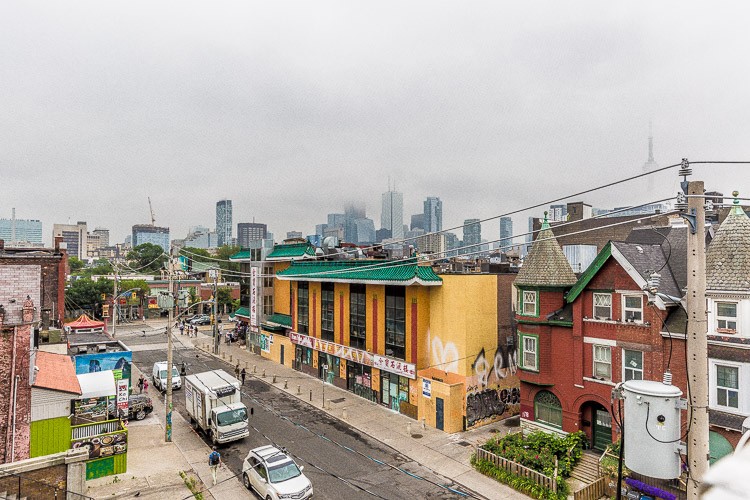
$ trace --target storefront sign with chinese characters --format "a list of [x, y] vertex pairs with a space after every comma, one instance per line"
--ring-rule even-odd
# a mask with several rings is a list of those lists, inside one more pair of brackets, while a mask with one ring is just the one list
[[335, 356], [342, 359], [377, 368], [386, 371], [411, 378], [416, 380], [416, 365], [378, 355], [332, 342], [322, 340], [298, 333], [290, 332], [289, 337], [292, 343]]
[[258, 271], [258, 267], [252, 266], [250, 270], [250, 322], [251, 326], [256, 327], [258, 326], [257, 306]]

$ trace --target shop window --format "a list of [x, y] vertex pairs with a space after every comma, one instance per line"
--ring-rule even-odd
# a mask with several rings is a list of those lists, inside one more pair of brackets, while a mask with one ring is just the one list
[[330, 341], [335, 341], [334, 332], [334, 283], [322, 283], [321, 302], [321, 338]]
[[386, 286], [386, 293], [385, 316], [385, 339], [386, 355], [392, 357], [400, 359], [405, 359], [405, 288], [397, 286]]
[[309, 295], [308, 282], [299, 282], [297, 289], [297, 330], [298, 332], [307, 334], [309, 330]]
[[562, 408], [559, 399], [552, 393], [548, 391], [539, 391], [534, 399], [534, 404], [535, 420], [557, 428], [562, 428]]
[[639, 351], [623, 349], [623, 381], [636, 380], [643, 380], [643, 352]]
[[612, 318], [611, 309], [611, 303], [612, 295], [609, 293], [594, 293], [593, 296], [594, 307], [593, 310], [593, 316], [597, 319], [604, 320], [608, 320]]
[[365, 285], [358, 285], [352, 284], [350, 287], [350, 334], [349, 345], [354, 348], [362, 350], [366, 350], [366, 300]]
[[717, 333], [728, 333], [733, 334], [737, 332], [737, 303], [733, 302], [716, 302], [716, 329]]

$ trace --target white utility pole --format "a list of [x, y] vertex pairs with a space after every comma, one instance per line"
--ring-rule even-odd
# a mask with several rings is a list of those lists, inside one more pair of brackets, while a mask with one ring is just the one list
[[212, 329], [214, 344], [214, 354], [219, 354], [219, 348], [220, 342], [218, 336], [218, 325], [217, 306], [218, 302], [217, 291], [218, 273], [218, 269], [211, 269], [208, 274], [214, 278], [213, 303], [212, 309], [213, 311], [213, 324]]
[[[700, 485], [709, 464], [708, 377], [706, 291], [705, 224], [704, 181], [682, 182], [688, 198], [688, 213], [683, 215], [688, 219], [687, 258], [688, 275], [687, 280], [687, 362], [691, 420], [688, 425], [690, 430], [687, 444], [689, 465], [688, 498], [692, 500], [698, 500]], [[687, 161], [683, 159], [683, 169], [687, 169]]]
[[118, 301], [117, 296], [118, 296], [117, 275], [117, 268], [113, 265], [114, 280], [113, 281], [113, 290], [112, 313], [112, 337], [114, 338], [116, 334], [117, 309], [117, 305]]

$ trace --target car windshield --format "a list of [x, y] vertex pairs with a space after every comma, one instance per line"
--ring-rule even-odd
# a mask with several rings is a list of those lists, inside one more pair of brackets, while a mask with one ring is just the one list
[[288, 462], [284, 464], [273, 468], [269, 468], [269, 478], [271, 483], [277, 483], [285, 481], [299, 476], [302, 473], [294, 462]]
[[218, 425], [230, 425], [238, 423], [246, 420], [247, 416], [246, 409], [242, 408], [223, 412], [217, 414], [217, 421]]
[[[167, 371], [162, 369], [159, 373], [160, 378], [162, 379], [166, 379], [167, 375]], [[179, 373], [177, 369], [173, 367], [172, 375], [173, 379], [179, 377]]]

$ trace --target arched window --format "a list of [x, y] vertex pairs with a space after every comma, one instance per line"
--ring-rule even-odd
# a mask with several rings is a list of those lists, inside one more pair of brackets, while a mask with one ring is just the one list
[[548, 391], [540, 391], [535, 395], [534, 402], [535, 420], [554, 427], [562, 428], [562, 408], [559, 399], [552, 393]]

